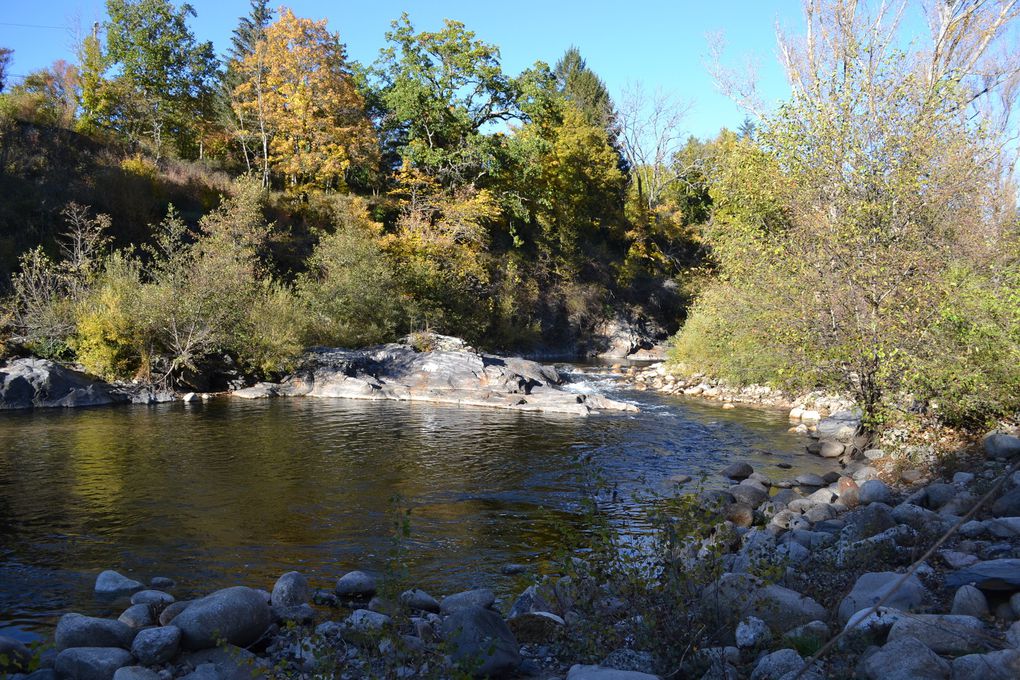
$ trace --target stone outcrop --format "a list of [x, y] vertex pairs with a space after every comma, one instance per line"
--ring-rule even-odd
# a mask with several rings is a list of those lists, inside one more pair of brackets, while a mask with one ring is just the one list
[[408, 344], [388, 344], [363, 350], [316, 349], [307, 353], [296, 371], [280, 383], [263, 383], [232, 393], [238, 397], [251, 399], [281, 396], [377, 400], [417, 401], [497, 408], [520, 411], [541, 411], [583, 415], [603, 411], [636, 411], [634, 406], [595, 394], [574, 393], [564, 388], [563, 380], [554, 368], [525, 359], [481, 354], [466, 346], [419, 351]]

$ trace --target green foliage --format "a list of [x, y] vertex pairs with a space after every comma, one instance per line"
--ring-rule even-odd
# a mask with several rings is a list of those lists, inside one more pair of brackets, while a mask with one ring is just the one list
[[589, 69], [578, 48], [571, 45], [557, 63], [553, 71], [559, 91], [580, 110], [589, 125], [610, 130], [614, 124], [615, 112], [612, 100], [604, 83], [599, 76]]
[[138, 322], [145, 316], [140, 308], [143, 298], [139, 295], [141, 284], [141, 269], [139, 263], [126, 254], [117, 252], [106, 259], [104, 269], [76, 309], [76, 331], [71, 343], [76, 359], [91, 373], [109, 379], [114, 379], [133, 376], [141, 370], [146, 359], [143, 331]]
[[7, 81], [7, 75], [13, 52], [12, 48], [0, 47], [0, 92], [4, 91]]

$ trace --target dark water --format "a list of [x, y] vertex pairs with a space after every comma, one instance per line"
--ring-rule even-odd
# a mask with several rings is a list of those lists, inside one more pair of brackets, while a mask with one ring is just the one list
[[[110, 567], [143, 581], [160, 574], [178, 580], [180, 595], [240, 583], [268, 589], [281, 572], [298, 568], [322, 588], [348, 569], [382, 572], [394, 551], [393, 524], [401, 512], [410, 509], [410, 536], [399, 543], [416, 581], [438, 595], [482, 584], [505, 589], [511, 585], [498, 571], [507, 562], [541, 562], [554, 554], [565, 526], [584, 523], [577, 506], [586, 482], [577, 459], [590, 459], [620, 488], [613, 512], [636, 517], [634, 492], [670, 490], [669, 476], [712, 474], [733, 460], [746, 460], [775, 478], [791, 477], [798, 471], [827, 469], [821, 460], [803, 453], [803, 439], [789, 433], [783, 414], [750, 409], [721, 410], [718, 406], [626, 390], [613, 395], [638, 402], [642, 413], [584, 418], [406, 403], [308, 399], [247, 401], [218, 398], [205, 403], [0, 413], [0, 630], [26, 637], [66, 611], [102, 612], [90, 593], [97, 572]], [[792, 471], [776, 467], [781, 460], [795, 465]]]

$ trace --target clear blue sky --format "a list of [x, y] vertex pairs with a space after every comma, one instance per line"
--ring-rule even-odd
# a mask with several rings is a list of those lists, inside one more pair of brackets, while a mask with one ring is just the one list
[[[640, 81], [650, 88], [660, 87], [694, 103], [687, 120], [690, 133], [703, 137], [714, 135], [722, 126], [737, 128], [745, 115], [716, 90], [702, 63], [708, 50], [707, 33], [723, 31], [733, 63], [742, 63], [744, 55], [754, 55], [759, 63], [760, 87], [768, 98], [781, 99], [789, 92], [776, 57], [775, 22], [798, 28], [800, 20], [800, 3], [795, 0], [731, 0], [712, 2], [680, 0], [611, 1], [607, 0], [517, 0], [513, 2], [402, 0], [294, 0], [287, 4], [300, 16], [329, 19], [330, 29], [339, 32], [352, 58], [364, 62], [374, 61], [391, 21], [406, 9], [418, 29], [436, 29], [445, 17], [460, 20], [480, 38], [500, 46], [505, 70], [514, 75], [537, 60], [554, 63], [567, 47], [574, 43], [616, 97], [629, 81]], [[15, 49], [12, 73], [22, 75], [61, 59], [73, 60], [71, 26], [90, 27], [94, 21], [104, 19], [104, 0], [0, 0], [0, 45]], [[191, 0], [198, 14], [191, 24], [199, 39], [212, 40], [218, 53], [224, 52], [238, 16], [248, 12], [248, 0]], [[8, 24], [56, 27], [43, 28]]]

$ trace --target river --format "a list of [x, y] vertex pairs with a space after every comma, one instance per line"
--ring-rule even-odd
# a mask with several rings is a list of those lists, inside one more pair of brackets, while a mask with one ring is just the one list
[[[669, 493], [674, 475], [685, 474], [718, 486], [717, 470], [739, 459], [776, 479], [831, 469], [831, 463], [804, 453], [805, 438], [790, 433], [783, 413], [751, 408], [722, 409], [716, 404], [631, 390], [606, 373], [588, 368], [573, 380], [637, 404], [642, 412], [584, 418], [413, 403], [312, 399], [240, 400], [223, 397], [197, 403], [0, 413], [0, 633], [32, 640], [64, 612], [109, 613], [90, 594], [97, 572], [110, 567], [144, 582], [156, 574], [177, 580], [179, 597], [239, 583], [268, 589], [281, 572], [297, 568], [322, 588], [351, 568], [385, 573], [398, 551], [417, 584], [438, 595], [484, 584], [504, 593], [512, 584], [499, 570], [507, 562], [541, 565], [555, 554], [565, 528], [585, 529], [579, 501], [589, 488], [580, 461], [591, 461], [616, 490], [604, 497], [610, 511], [625, 522], [640, 517], [643, 492]], [[408, 535], [397, 540], [394, 525], [408, 516]]]

